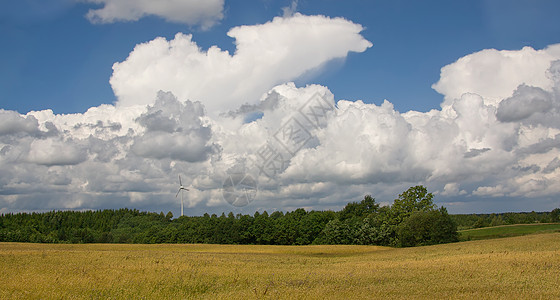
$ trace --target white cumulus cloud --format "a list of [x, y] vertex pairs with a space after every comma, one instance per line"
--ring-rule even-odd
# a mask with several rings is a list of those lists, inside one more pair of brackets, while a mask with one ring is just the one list
[[36, 164], [49, 166], [56, 165], [73, 165], [78, 164], [86, 160], [86, 151], [74, 141], [64, 141], [50, 138], [48, 139], [37, 139], [31, 142], [29, 151], [27, 157], [28, 161]]
[[152, 15], [160, 17], [170, 22], [183, 23], [191, 25], [199, 25], [203, 28], [209, 28], [223, 18], [223, 12], [224, 0], [160, 0], [156, 1], [146, 0], [84, 0], [87, 2], [94, 3], [103, 6], [101, 8], [89, 10], [86, 16], [92, 23], [111, 23], [121, 21], [136, 21], [143, 17]]
[[362, 26], [341, 18], [295, 14], [287, 18], [277, 17], [266, 24], [234, 27], [228, 32], [229, 36], [235, 39], [236, 51], [232, 54], [214, 46], [205, 51], [199, 48], [190, 35], [179, 33], [171, 41], [160, 37], [146, 43], [137, 45], [125, 61], [114, 64], [110, 82], [118, 101], [117, 106], [144, 105], [152, 103], [159, 90], [170, 91], [179, 98], [202, 102], [210, 114], [214, 114], [234, 109], [245, 103], [254, 104], [265, 93], [275, 85], [293, 80], [306, 72], [322, 65], [333, 59], [346, 57], [349, 52], [362, 52], [373, 45], [361, 36]]
[[455, 62], [442, 68], [440, 80], [432, 86], [437, 91], [445, 96], [444, 105], [466, 93], [475, 93], [485, 98], [485, 100], [495, 104], [505, 98], [510, 97], [515, 89], [522, 84], [541, 88], [550, 91], [554, 85], [553, 81], [547, 74], [551, 61], [560, 59], [560, 44], [555, 44], [540, 50], [536, 50], [530, 47], [525, 47], [520, 50], [505, 50], [487, 49], [462, 57]]
[[258, 185], [256, 197], [244, 213], [260, 209], [336, 209], [369, 193], [385, 204], [411, 185], [423, 184], [437, 193], [437, 201], [477, 212], [477, 204], [501, 201], [499, 207], [486, 204], [486, 209], [508, 210], [513, 203], [522, 209], [552, 209], [560, 193], [560, 45], [552, 45], [542, 50], [527, 48], [506, 51], [486, 50], [468, 55], [443, 68], [439, 82], [433, 86], [444, 95], [441, 108], [425, 112], [398, 112], [389, 100], [375, 104], [352, 99], [337, 99], [326, 86], [314, 85], [299, 87], [288, 81], [334, 58], [346, 56], [349, 51], [363, 52], [372, 45], [360, 35], [361, 26], [340, 18], [296, 15], [288, 18], [279, 18], [262, 25], [236, 27], [228, 33], [236, 39], [237, 51], [232, 55], [214, 46], [203, 52], [192, 40], [192, 36], [179, 34], [171, 41], [159, 38], [136, 47], [125, 61], [115, 64], [111, 83], [118, 98], [117, 104], [94, 107], [82, 114], [54, 114], [52, 110], [33, 111], [23, 115], [13, 111], [0, 110], [0, 211], [134, 207], [141, 209], [179, 212], [175, 196], [178, 174], [191, 189], [185, 196], [189, 214], [235, 210], [222, 197], [223, 182], [232, 174], [249, 174]]

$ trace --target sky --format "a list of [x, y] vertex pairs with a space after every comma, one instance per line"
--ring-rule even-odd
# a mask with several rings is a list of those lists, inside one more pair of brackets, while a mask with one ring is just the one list
[[269, 0], [239, 1], [55, 0], [51, 1], [27, 0], [3, 4], [0, 21], [0, 213], [72, 209], [77, 210], [127, 207], [180, 214], [178, 175], [190, 190], [184, 193], [185, 214], [290, 210], [300, 208], [337, 210], [369, 193], [381, 204], [389, 204], [407, 187], [422, 184], [435, 194], [436, 204], [446, 206], [451, 213], [474, 213], [520, 211], [548, 211], [560, 206], [560, 22], [557, 16], [560, 3], [551, 0], [517, 1], [490, 0], [468, 1], [273, 1]]

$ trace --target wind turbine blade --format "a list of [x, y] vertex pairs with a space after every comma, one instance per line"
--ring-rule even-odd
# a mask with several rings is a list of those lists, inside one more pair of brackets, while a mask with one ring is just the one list
[[181, 193], [181, 189], [179, 189], [176, 195], [176, 199], [179, 193], [180, 191]]
[[179, 174], [179, 178], [180, 186], [182, 186], [181, 177]]

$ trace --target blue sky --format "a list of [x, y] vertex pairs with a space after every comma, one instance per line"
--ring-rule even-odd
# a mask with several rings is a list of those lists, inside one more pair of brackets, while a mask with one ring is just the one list
[[[176, 192], [178, 174], [190, 189], [186, 201], [189, 214], [230, 211], [250, 213], [256, 210], [337, 209], [370, 193], [385, 205], [408, 187], [421, 184], [436, 194], [436, 203], [456, 213], [550, 210], [560, 206], [560, 21], [560, 2], [551, 0], [393, 1], [331, 0], [269, 1], [187, 0], [183, 1], [107, 0], [28, 0], [5, 3], [0, 16], [0, 212], [63, 209], [96, 209], [126, 207], [179, 213]], [[277, 134], [288, 124], [304, 124], [293, 121], [313, 99], [334, 109], [325, 113], [323, 121], [306, 129], [305, 143], [284, 154]], [[241, 208], [229, 205], [223, 195], [224, 182], [233, 174], [250, 175], [258, 187], [254, 201]], [[259, 151], [268, 146], [284, 156], [282, 167], [263, 175]]]
[[[317, 83], [328, 86], [337, 99], [362, 100], [379, 104], [384, 99], [390, 100], [398, 111], [418, 110], [423, 111], [438, 107], [443, 97], [430, 88], [439, 78], [440, 68], [469, 53], [489, 48], [514, 50], [527, 46], [540, 48], [560, 41], [560, 28], [558, 19], [555, 15], [560, 9], [559, 1], [507, 1], [501, 0], [481, 1], [346, 1], [323, 0], [319, 1], [298, 1], [297, 11], [309, 15], [321, 14], [332, 17], [340, 16], [366, 27], [361, 34], [375, 45], [363, 53], [351, 53], [344, 63], [333, 63], [321, 73], [295, 81], [298, 85]], [[215, 45], [234, 52], [233, 40], [225, 35], [229, 29], [239, 25], [262, 24], [282, 14], [282, 8], [290, 5], [291, 1], [225, 1], [224, 18], [215, 26], [208, 30], [171, 22], [152, 16], [143, 18], [135, 22], [119, 22], [108, 24], [92, 24], [84, 16], [89, 10], [99, 5], [58, 0], [48, 2], [29, 0], [6, 3], [0, 14], [0, 36], [3, 46], [0, 51], [0, 107], [25, 113], [31, 110], [52, 109], [57, 113], [85, 112], [89, 107], [116, 101], [109, 83], [112, 63], [124, 60], [136, 44], [148, 41], [158, 36], [172, 38], [177, 32], [192, 33], [194, 39], [203, 49]]]

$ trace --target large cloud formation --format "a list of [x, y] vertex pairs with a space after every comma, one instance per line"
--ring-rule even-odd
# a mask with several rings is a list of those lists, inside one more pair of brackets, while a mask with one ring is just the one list
[[94, 9], [89, 10], [86, 16], [92, 23], [111, 23], [119, 21], [136, 21], [145, 16], [154, 15], [165, 19], [170, 22], [183, 23], [190, 25], [200, 25], [203, 29], [207, 29], [223, 18], [223, 12], [224, 0], [184, 0], [180, 1], [174, 0], [160, 0], [156, 1], [146, 0], [84, 0], [87, 2], [104, 5], [102, 8]]
[[115, 94], [118, 98], [117, 106], [144, 105], [151, 103], [159, 90], [170, 91], [181, 99], [194, 99], [202, 101], [211, 114], [218, 111], [225, 112], [234, 109], [247, 102], [252, 103], [256, 102], [260, 96], [275, 85], [293, 80], [307, 71], [317, 68], [333, 59], [346, 57], [349, 52], [362, 52], [373, 45], [361, 36], [362, 26], [340, 18], [295, 14], [286, 18], [278, 17], [270, 22], [261, 25], [236, 27], [227, 32], [229, 36], [235, 39], [236, 50], [233, 55], [214, 46], [206, 51], [200, 49], [192, 39], [192, 35], [178, 33], [173, 40], [168, 41], [164, 38], [157, 38], [149, 42], [137, 45], [125, 61], [113, 65], [114, 71], [110, 81]]
[[[182, 174], [183, 183], [192, 187], [187, 196], [189, 214], [237, 210], [222, 198], [223, 181], [233, 174], [248, 174], [259, 184], [256, 198], [246, 209], [288, 210], [300, 207], [316, 209], [338, 209], [349, 201], [356, 201], [368, 192], [384, 203], [411, 185], [424, 184], [437, 193], [437, 202], [449, 206], [451, 211], [542, 210], [555, 208], [560, 191], [560, 45], [552, 45], [539, 51], [528, 47], [515, 51], [484, 50], [464, 57], [442, 68], [441, 78], [433, 87], [445, 96], [440, 108], [427, 112], [397, 112], [389, 101], [376, 105], [357, 100], [337, 100], [327, 87], [316, 85], [297, 87], [292, 83], [284, 83], [333, 58], [346, 56], [349, 51], [363, 51], [371, 45], [359, 35], [361, 27], [345, 20], [297, 15], [276, 20], [263, 25], [239, 27], [229, 32], [237, 37], [238, 49], [233, 56], [216, 48], [204, 52], [197, 48], [190, 36], [179, 34], [171, 41], [159, 39], [137, 46], [126, 61], [115, 65], [112, 83], [119, 100], [116, 104], [93, 107], [83, 114], [56, 115], [51, 110], [33, 111], [25, 115], [0, 109], [0, 211], [129, 207], [179, 212], [175, 197], [177, 175]], [[316, 34], [303, 30], [314, 25], [315, 31], [338, 32], [342, 35], [335, 44], [347, 41], [346, 45], [330, 50], [331, 34]], [[295, 35], [272, 39], [288, 26], [299, 26], [305, 24]], [[319, 52], [315, 61], [303, 63], [310, 57], [309, 48]], [[281, 40], [285, 49], [277, 49]], [[134, 84], [132, 74], [139, 74]]]

